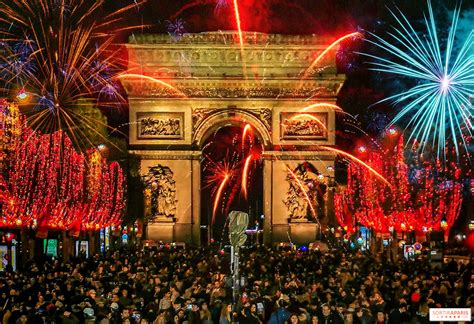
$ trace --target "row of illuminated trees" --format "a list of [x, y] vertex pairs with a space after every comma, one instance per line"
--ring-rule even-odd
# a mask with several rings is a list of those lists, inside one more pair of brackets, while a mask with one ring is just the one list
[[2, 118], [0, 133], [4, 145], [1, 152], [3, 162], [0, 177], [0, 206], [1, 210], [0, 227], [7, 228], [31, 228], [41, 234], [50, 230], [69, 230], [71, 235], [76, 236], [82, 230], [95, 230], [120, 224], [125, 205], [125, 179], [121, 168], [117, 162], [108, 163], [97, 150], [90, 150], [84, 153], [76, 150], [70, 138], [62, 130], [49, 134], [43, 134], [34, 131], [26, 124], [25, 119], [18, 111], [16, 105], [3, 102], [0, 114]]
[[424, 159], [417, 156], [410, 159], [410, 150], [406, 150], [402, 135], [394, 131], [377, 144], [375, 150], [365, 148], [359, 152], [360, 158], [373, 168], [386, 179], [388, 183], [375, 176], [372, 171], [360, 165], [352, 164], [348, 166], [348, 186], [335, 195], [335, 211], [338, 222], [350, 233], [355, 231], [358, 226], [363, 226], [371, 229], [378, 233], [393, 233], [414, 232], [420, 235], [425, 235], [432, 231], [444, 231], [446, 236], [460, 213], [462, 202], [462, 194], [461, 171], [455, 162]]

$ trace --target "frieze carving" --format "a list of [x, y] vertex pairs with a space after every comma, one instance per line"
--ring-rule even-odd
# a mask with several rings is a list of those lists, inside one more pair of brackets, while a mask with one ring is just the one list
[[140, 120], [141, 126], [141, 130], [139, 136], [168, 136], [175, 135], [180, 136], [181, 134], [180, 130], [179, 119], [175, 119], [171, 118], [165, 120], [161, 119], [154, 119], [149, 117]]
[[[176, 66], [178, 61], [183, 65], [195, 66], [200, 64], [233, 63], [242, 62], [242, 52], [238, 49], [223, 49], [215, 50], [206, 48], [205, 50], [190, 48], [183, 49], [139, 48], [130, 49], [131, 60], [141, 62], [160, 62], [161, 65], [171, 66]], [[276, 50], [260, 49], [247, 49], [243, 52], [246, 63], [258, 63], [262, 64], [275, 63], [285, 64], [286, 67], [295, 66], [299, 66], [304, 67], [311, 63], [315, 56], [322, 51], [294, 49], [280, 49]], [[331, 60], [331, 56], [323, 58], [323, 61]]]
[[[135, 34], [129, 37], [129, 43], [133, 44], [214, 44], [227, 45], [231, 43], [239, 44], [239, 34], [234, 31], [227, 31], [225, 32], [209, 32], [186, 34], [177, 39], [167, 34]], [[252, 45], [310, 45], [329, 44], [335, 39], [313, 35], [292, 35], [270, 34], [252, 32], [243, 32], [242, 35], [244, 43]]]
[[153, 167], [150, 167], [148, 172], [143, 179], [146, 186], [145, 193], [145, 213], [148, 222], [153, 222], [161, 218], [174, 218], [176, 214], [177, 203], [176, 196], [176, 184], [173, 178], [174, 175], [171, 169], [166, 166], [158, 165]]
[[312, 87], [290, 88], [268, 87], [216, 87], [209, 86], [187, 87], [177, 87], [179, 92], [160, 87], [153, 83], [124, 82], [127, 93], [159, 98], [181, 98], [183, 93], [190, 98], [278, 98], [326, 98], [335, 97], [339, 89], [339, 86], [325, 87]]
[[269, 131], [271, 131], [272, 117], [272, 110], [269, 108], [262, 108], [258, 110], [258, 117]]
[[183, 122], [184, 114], [180, 112], [176, 113], [146, 112], [138, 112], [137, 115], [138, 138], [145, 139], [182, 139], [183, 135]]
[[282, 112], [280, 115], [280, 138], [284, 140], [316, 140], [327, 139], [328, 117], [328, 113], [316, 113]]
[[285, 199], [283, 201], [288, 211], [290, 221], [300, 221], [304, 220], [311, 221], [322, 220], [325, 216], [325, 197], [327, 189], [327, 186], [324, 182], [324, 177], [322, 177], [314, 165], [308, 162], [305, 162], [298, 165], [294, 170], [288, 169], [286, 180], [289, 185]]

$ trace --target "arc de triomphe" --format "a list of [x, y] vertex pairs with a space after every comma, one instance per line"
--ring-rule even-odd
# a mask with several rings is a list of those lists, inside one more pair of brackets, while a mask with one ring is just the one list
[[[300, 217], [284, 202], [290, 188], [289, 169], [296, 170], [304, 162], [312, 164], [318, 171], [317, 180], [327, 185], [334, 176], [334, 154], [317, 146], [335, 144], [335, 109], [329, 104], [333, 104], [346, 76], [336, 74], [335, 50], [328, 51], [319, 61], [310, 77], [302, 80], [303, 73], [332, 41], [315, 36], [290, 36], [256, 33], [243, 33], [244, 47], [240, 47], [238, 35], [234, 32], [210, 32], [195, 34], [187, 34], [178, 39], [165, 35], [148, 35], [132, 36], [127, 45], [129, 64], [128, 75], [122, 80], [129, 97], [130, 113], [130, 150], [141, 158], [141, 171], [147, 184], [145, 192], [145, 209], [149, 220], [146, 231], [147, 238], [152, 240], [181, 241], [190, 244], [200, 244], [201, 202], [201, 157], [202, 147], [208, 137], [219, 128], [228, 125], [251, 125], [264, 147], [263, 160], [264, 243], [293, 240], [299, 244], [316, 240], [317, 223]], [[332, 209], [331, 190], [325, 193], [325, 219]]]

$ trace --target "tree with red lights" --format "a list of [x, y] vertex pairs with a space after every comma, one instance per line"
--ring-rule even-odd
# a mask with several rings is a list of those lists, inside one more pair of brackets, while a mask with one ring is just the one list
[[[60, 131], [50, 134], [40, 134], [35, 132], [25, 124], [21, 117], [18, 121], [20, 130], [15, 138], [10, 138], [8, 150], [4, 150], [5, 167], [1, 189], [2, 194], [0, 227], [15, 228], [32, 228], [42, 232], [49, 230], [96, 230], [109, 226], [120, 224], [121, 215], [125, 207], [124, 194], [124, 188], [125, 180], [120, 166], [115, 162], [110, 164], [95, 150], [85, 154], [76, 151], [70, 139], [64, 132]], [[9, 111], [14, 111], [15, 107], [11, 106]], [[7, 137], [8, 132], [2, 132]]]
[[402, 136], [392, 132], [388, 133], [377, 150], [360, 153], [365, 162], [383, 175], [390, 184], [389, 186], [378, 179], [367, 169], [355, 164], [349, 165], [347, 188], [335, 195], [335, 210], [338, 221], [348, 232], [354, 232], [358, 224], [367, 227], [378, 233], [401, 232], [407, 232], [426, 233], [430, 231], [443, 230], [447, 234], [460, 212], [462, 200], [461, 172], [455, 162], [421, 161], [411, 163], [410, 168], [407, 164], [405, 156], [405, 149]]

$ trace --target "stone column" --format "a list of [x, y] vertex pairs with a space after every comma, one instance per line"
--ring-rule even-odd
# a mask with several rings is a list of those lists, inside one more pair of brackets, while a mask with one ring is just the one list
[[192, 181], [191, 179], [192, 186], [191, 190], [192, 218], [192, 244], [195, 246], [201, 246], [201, 235], [200, 231], [201, 219], [200, 220], [201, 214], [201, 166], [200, 157], [196, 157], [196, 158], [192, 160], [191, 173], [192, 171]]
[[176, 222], [174, 218], [164, 217], [156, 217], [152, 222], [148, 223], [146, 231], [147, 235], [147, 238], [156, 241], [161, 241], [165, 242], [170, 243], [175, 241], [175, 226]]
[[272, 197], [273, 191], [272, 185], [273, 163], [272, 158], [267, 156], [264, 161], [263, 178], [263, 194], [264, 214], [263, 237], [263, 241], [264, 245], [271, 245], [272, 241]]

